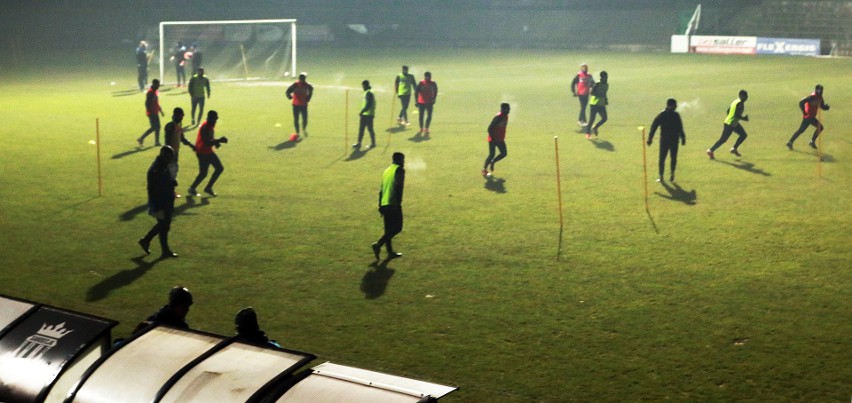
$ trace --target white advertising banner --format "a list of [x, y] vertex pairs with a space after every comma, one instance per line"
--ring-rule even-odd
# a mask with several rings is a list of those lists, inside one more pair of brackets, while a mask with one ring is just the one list
[[691, 53], [729, 54], [755, 54], [757, 46], [757, 37], [733, 36], [697, 36], [690, 36], [690, 42], [689, 49]]

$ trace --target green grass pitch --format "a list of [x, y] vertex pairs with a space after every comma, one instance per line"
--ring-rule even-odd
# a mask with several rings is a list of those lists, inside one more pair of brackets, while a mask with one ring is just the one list
[[[461, 387], [447, 402], [676, 400], [848, 401], [852, 387], [852, 230], [850, 174], [852, 167], [852, 60], [837, 59], [503, 50], [303, 50], [298, 61], [316, 89], [310, 108], [309, 137], [292, 147], [284, 142], [292, 131], [292, 113], [284, 95], [285, 83], [215, 82], [207, 108], [219, 111], [218, 133], [232, 140], [217, 151], [225, 166], [215, 198], [179, 199], [170, 242], [181, 258], [153, 263], [160, 247], [155, 241], [152, 256], [143, 259], [136, 241], [154, 222], [145, 212], [145, 172], [157, 152], [151, 147], [137, 152], [134, 140], [146, 129], [142, 94], [133, 92], [136, 73], [130, 57], [73, 54], [63, 62], [29, 59], [0, 73], [0, 293], [120, 320], [113, 334], [120, 338], [164, 302], [168, 288], [179, 283], [189, 287], [197, 299], [188, 317], [191, 327], [225, 335], [233, 333], [233, 315], [244, 306], [254, 306], [267, 333], [288, 348], [316, 353], [319, 359]], [[377, 272], [369, 245], [382, 233], [376, 205], [379, 180], [394, 150], [406, 153], [405, 227], [394, 243], [404, 255]], [[677, 188], [655, 184], [658, 143], [648, 149], [649, 213], [645, 212], [641, 133], [670, 97], [678, 99], [688, 141], [680, 150]], [[429, 69], [440, 90], [429, 141], [414, 141], [415, 126], [390, 134], [393, 78], [406, 63], [418, 79]], [[577, 132], [577, 102], [568, 88], [580, 62], [587, 62], [596, 78], [602, 69], [610, 73], [609, 120], [594, 143]], [[802, 120], [796, 104], [820, 82], [831, 110], [824, 113], [823, 162], [806, 144], [812, 132], [803, 133], [792, 152], [783, 145]], [[703, 152], [719, 138], [726, 109], [741, 88], [750, 91], [742, 159], [727, 153], [736, 135], [710, 161]], [[355, 140], [361, 80], [370, 79], [377, 95], [377, 148], [353, 160], [348, 144]], [[503, 101], [512, 105], [507, 138], [509, 156], [498, 164], [492, 184], [478, 175], [487, 152], [485, 129]], [[184, 192], [198, 170], [193, 154], [183, 148], [178, 190]], [[558, 135], [565, 223], [560, 242], [554, 136]], [[173, 106], [190, 107], [188, 94], [173, 88], [160, 94], [167, 121]], [[100, 121], [103, 196], [98, 197], [95, 119]], [[345, 88], [351, 88], [346, 116]]]

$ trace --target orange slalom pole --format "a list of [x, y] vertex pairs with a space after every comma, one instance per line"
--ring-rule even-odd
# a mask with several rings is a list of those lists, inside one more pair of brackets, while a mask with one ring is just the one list
[[395, 104], [395, 94], [391, 92], [391, 97], [390, 106], [391, 104], [390, 120], [389, 127], [393, 127], [394, 120]]
[[348, 149], [349, 143], [348, 137], [349, 131], [349, 123], [348, 125], [349, 119], [349, 89], [345, 89], [345, 116], [344, 118], [345, 126], [344, 155]]
[[[823, 159], [822, 148], [822, 142], [824, 135], [821, 131], [820, 134], [816, 141], [817, 149], [817, 157], [818, 155], [817, 164], [817, 173], [819, 178], [822, 178], [822, 163]], [[822, 125], [822, 114], [821, 109], [817, 109], [817, 119]]]
[[641, 130], [642, 134], [641, 142], [643, 161], [643, 165], [644, 187], [644, 201], [646, 212], [649, 211], [648, 196], [649, 191], [648, 190], [647, 166], [646, 145], [646, 140], [645, 127], [641, 126], [637, 129]]
[[561, 178], [559, 161], [558, 142], [558, 136], [554, 136], [555, 162], [556, 160], [556, 173], [557, 191], [558, 197], [559, 217], [560, 229], [558, 241], [557, 256], [557, 260], [560, 260], [561, 257], [562, 241], [564, 229], [563, 212], [563, 207], [561, 187]]
[[102, 174], [101, 167], [100, 142], [99, 119], [100, 118], [96, 118], [96, 144], [97, 160], [98, 182], [98, 197], [102, 196]]
[[554, 136], [554, 143], [556, 163], [556, 176], [558, 199], [559, 213], [559, 217], [560, 229], [564, 228], [563, 227], [563, 208], [561, 186], [561, 181], [559, 160], [558, 141], [558, 136]]

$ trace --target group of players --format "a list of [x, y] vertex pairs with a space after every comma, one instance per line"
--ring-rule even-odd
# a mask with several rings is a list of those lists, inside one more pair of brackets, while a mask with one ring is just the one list
[[[401, 108], [397, 118], [397, 123], [402, 126], [409, 126], [408, 109], [413, 94], [418, 109], [419, 127], [418, 136], [429, 137], [434, 106], [438, 95], [438, 85], [432, 78], [431, 72], [426, 71], [423, 78], [419, 83], [409, 71], [409, 66], [403, 65], [401, 71], [394, 79], [394, 91], [399, 100]], [[308, 105], [313, 95], [313, 86], [306, 81], [307, 74], [303, 72], [299, 75], [298, 80], [288, 87], [285, 94], [292, 102], [294, 133], [289, 137], [290, 141], [299, 141], [303, 136], [307, 136], [308, 114]], [[489, 154], [485, 161], [481, 174], [487, 177], [492, 175], [495, 163], [507, 156], [505, 136], [510, 108], [509, 104], [505, 103], [500, 106], [500, 111], [493, 119], [487, 130], [488, 134]], [[374, 123], [376, 102], [369, 80], [364, 80], [362, 84], [363, 96], [359, 111], [359, 127], [357, 141], [351, 146], [355, 149], [361, 149], [365, 131], [369, 133], [371, 142], [368, 147], [373, 149], [376, 145]], [[602, 119], [594, 130], [606, 121], [605, 99], [606, 87], [606, 73], [602, 72], [602, 81], [595, 86], [601, 94], [597, 95], [592, 104], [594, 109], [600, 98]], [[597, 110], [593, 109], [593, 119]]]
[[[214, 150], [228, 141], [226, 137], [215, 139], [214, 130], [218, 115], [216, 111], [209, 111], [206, 121], [202, 123], [205, 89], [208, 99], [210, 95], [210, 85], [199, 63], [187, 87], [192, 101], [192, 125], [196, 123], [196, 106], [200, 106], [198, 116], [199, 129], [195, 144], [189, 142], [184, 136], [182, 122], [184, 111], [175, 107], [171, 122], [165, 126], [165, 146], [148, 171], [149, 211], [157, 220], [157, 224], [138, 242], [145, 252], [150, 253], [149, 244], [155, 236], [159, 235], [164, 257], [178, 256], [168, 246], [167, 240], [175, 198], [181, 196], [173, 189], [176, 185], [178, 152], [181, 144], [186, 144], [195, 152], [199, 162], [199, 173], [188, 190], [190, 196], [200, 196], [196, 188], [206, 178], [210, 165], [215, 169], [204, 191], [215, 197], [213, 186], [224, 169]], [[571, 92], [580, 102], [578, 122], [587, 139], [598, 135], [598, 130], [608, 119], [607, 112], [608, 72], [601, 71], [598, 83], [588, 71], [588, 65], [583, 63], [571, 83]], [[438, 93], [438, 86], [428, 71], [424, 73], [424, 79], [418, 83], [404, 64], [401, 73], [395, 77], [394, 89], [401, 106], [397, 121], [400, 126], [409, 126], [408, 109], [413, 93], [419, 112], [419, 136], [428, 137], [434, 107]], [[404, 181], [404, 156], [396, 152], [390, 169], [395, 173], [389, 178], [386, 171], [382, 186], [385, 195], [380, 197], [379, 210], [385, 218], [385, 233], [380, 241], [372, 246], [378, 260], [378, 248], [386, 243], [390, 257], [402, 256], [392, 250], [390, 239], [402, 230], [401, 198]], [[651, 147], [656, 130], [660, 128], [659, 174], [657, 182], [663, 182], [666, 158], [670, 159], [670, 181], [674, 181], [677, 162], [678, 146], [687, 143], [682, 121], [676, 110], [678, 101], [670, 97], [664, 110], [657, 115], [653, 121], [647, 143]], [[313, 86], [307, 82], [307, 73], [302, 72], [284, 93], [292, 104], [294, 131], [289, 140], [294, 142], [308, 136], [308, 107], [313, 95]], [[744, 112], [749, 93], [742, 89], [728, 109], [720, 139], [707, 150], [708, 157], [715, 160], [715, 151], [726, 142], [734, 132], [739, 137], [729, 152], [739, 157], [739, 147], [748, 136], [740, 122], [750, 120]], [[487, 128], [489, 151], [481, 172], [484, 177], [492, 176], [496, 163], [507, 156], [505, 137], [510, 109], [509, 103], [501, 103], [500, 109]], [[816, 85], [814, 92], [798, 102], [803, 114], [801, 125], [785, 145], [792, 151], [794, 140], [810, 126], [816, 128], [809, 145], [817, 149], [815, 141], [824, 128], [817, 116], [817, 111], [830, 109], [823, 99], [823, 85]], [[356, 149], [361, 148], [365, 130], [369, 132], [371, 141], [369, 148], [377, 146], [373, 124], [376, 110], [376, 102], [369, 80], [363, 80], [363, 97], [358, 114], [360, 119], [357, 142], [351, 146]], [[159, 115], [164, 115], [158, 100], [159, 80], [154, 79], [148, 91], [145, 104], [150, 127], [137, 141], [141, 147], [147, 134], [155, 133], [155, 145], [159, 146]], [[195, 57], [200, 55], [195, 45], [188, 52], [179, 41], [173, 59], [181, 61], [176, 63], [179, 87], [182, 68], [190, 53], [195, 67]], [[140, 52], [144, 55], [146, 43], [142, 42], [137, 50], [137, 63], [141, 61]], [[381, 203], [390, 203], [395, 213], [387, 214], [389, 206]], [[586, 106], [590, 109], [590, 120], [586, 120]], [[143, 82], [142, 69], [140, 68], [140, 86]], [[147, 77], [147, 55], [145, 68]]]
[[[586, 138], [591, 140], [591, 133], [597, 136], [599, 127], [607, 121], [606, 106], [608, 102], [606, 95], [608, 88], [608, 75], [605, 70], [600, 73], [601, 81], [596, 83], [588, 70], [588, 65], [583, 63], [571, 84], [571, 92], [580, 100], [580, 108], [578, 124], [583, 127]], [[666, 157], [670, 156], [670, 181], [674, 181], [677, 162], [678, 145], [685, 145], [686, 139], [682, 121], [676, 110], [678, 101], [670, 97], [667, 101], [665, 109], [655, 117], [652, 124], [650, 134], [646, 143], [650, 147], [657, 128], [661, 129], [658, 182], [663, 182]], [[723, 129], [719, 139], [705, 152], [710, 159], [715, 159], [715, 151], [725, 143], [734, 132], [739, 137], [730, 150], [731, 154], [740, 157], [739, 146], [747, 139], [747, 134], [740, 121], [749, 121], [748, 115], [744, 114], [745, 103], [748, 98], [748, 91], [740, 90], [737, 98], [733, 100], [727, 111], [727, 115], [723, 123]], [[816, 140], [824, 128], [817, 115], [818, 110], [829, 110], [830, 106], [823, 99], [824, 86], [817, 84], [813, 92], [799, 101], [799, 106], [803, 115], [801, 125], [785, 145], [792, 151], [795, 140], [809, 127], [813, 126], [815, 130], [809, 143], [810, 147], [817, 149]], [[590, 121], [586, 121], [586, 106], [590, 106]], [[595, 118], [599, 113], [602, 119], [595, 125]]]
[[[203, 122], [205, 99], [210, 97], [210, 84], [201, 65], [202, 55], [195, 44], [188, 50], [178, 41], [174, 56], [177, 76], [177, 87], [186, 86], [191, 99], [191, 127], [199, 127], [195, 143], [191, 143], [184, 135], [183, 119], [185, 114], [183, 108], [175, 107], [170, 121], [164, 128], [164, 147], [160, 142], [160, 116], [166, 116], [159, 102], [160, 80], [153, 79], [145, 97], [145, 110], [150, 126], [136, 141], [141, 148], [147, 135], [154, 134], [155, 146], [162, 146], [159, 154], [148, 170], [147, 176], [148, 210], [149, 214], [157, 219], [157, 223], [137, 242], [146, 254], [150, 254], [150, 243], [158, 236], [162, 251], [161, 258], [170, 258], [179, 256], [168, 245], [168, 235], [171, 226], [175, 198], [181, 197], [175, 189], [177, 185], [178, 161], [180, 146], [184, 144], [194, 151], [199, 163], [199, 173], [188, 189], [188, 196], [202, 196], [196, 189], [206, 178], [210, 167], [215, 169], [203, 191], [209, 195], [216, 196], [213, 186], [225, 169], [214, 150], [229, 141], [226, 137], [215, 138], [215, 127], [218, 120], [218, 112], [212, 110], [207, 113], [207, 118]], [[138, 80], [141, 90], [147, 83], [147, 65], [151, 57], [147, 53], [147, 43], [142, 40], [136, 50], [136, 58], [138, 70]], [[191, 59], [194, 74], [187, 84], [185, 75], [185, 65]]]
[[[191, 64], [191, 73], [195, 74], [202, 65], [203, 59], [203, 54], [200, 50], [197, 44], [193, 44], [187, 49], [183, 43], [178, 41], [169, 60], [174, 63], [176, 74], [176, 78], [177, 88], [182, 84], [187, 86], [186, 73], [186, 65]], [[144, 40], [139, 43], [136, 49], [136, 56], [138, 84], [140, 91], [144, 91], [147, 85], [148, 71], [148, 65], [153, 57], [153, 53], [148, 53], [148, 43]]]

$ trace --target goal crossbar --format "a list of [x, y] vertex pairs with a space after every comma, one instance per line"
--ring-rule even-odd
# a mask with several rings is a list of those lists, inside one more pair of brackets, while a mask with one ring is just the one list
[[164, 79], [164, 61], [165, 56], [164, 37], [164, 27], [168, 25], [210, 25], [214, 24], [225, 25], [248, 24], [263, 24], [286, 23], [291, 23], [292, 60], [290, 72], [291, 76], [296, 76], [296, 65], [297, 39], [296, 19], [261, 19], [259, 20], [225, 20], [203, 21], [163, 21], [159, 23], [159, 65], [160, 74], [159, 76], [161, 83]]

